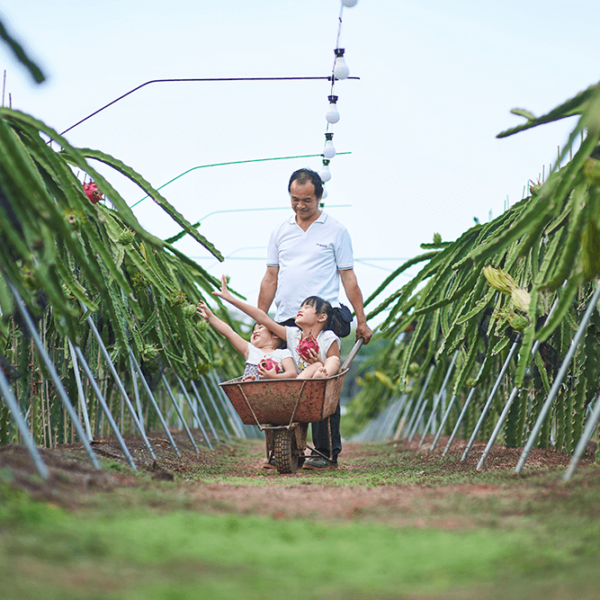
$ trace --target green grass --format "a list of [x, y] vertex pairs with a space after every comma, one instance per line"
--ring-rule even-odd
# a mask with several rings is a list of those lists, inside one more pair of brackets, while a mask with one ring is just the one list
[[[238, 444], [208, 467], [201, 467], [186, 481], [158, 482], [141, 473], [138, 485], [94, 494], [69, 512], [50, 502], [33, 501], [25, 491], [14, 489], [11, 471], [0, 470], [0, 597], [4, 600], [112, 600], [265, 599], [308, 600], [425, 597], [449, 600], [494, 599], [536, 600], [597, 599], [600, 582], [600, 478], [597, 471], [580, 470], [569, 485], [559, 484], [557, 470], [539, 469], [520, 477], [511, 472], [475, 473], [445, 473], [449, 459], [427, 459], [382, 445], [365, 445], [365, 456], [354, 459], [355, 471], [334, 470], [293, 478], [247, 468], [251, 476], [227, 477], [233, 463], [243, 472], [245, 459], [256, 466], [255, 444]], [[192, 494], [199, 485], [252, 484], [257, 478], [260, 485], [299, 485], [310, 495], [312, 484], [379, 487], [401, 484], [400, 489], [418, 493], [410, 512], [422, 519], [421, 525], [399, 527], [393, 524], [404, 515], [393, 506], [349, 519], [259, 517], [225, 513], [226, 508], [199, 504]], [[466, 524], [443, 530], [432, 526], [442, 518]], [[459, 486], [470, 486], [474, 491], [483, 484], [493, 487], [493, 493], [478, 495]]]
[[37, 512], [33, 521], [29, 512], [21, 525], [0, 534], [0, 577], [4, 599], [105, 598], [149, 599], [226, 598], [338, 598], [397, 597], [405, 593], [436, 594], [459, 588], [488, 585], [500, 580], [515, 583], [524, 578], [539, 582], [565, 575], [575, 563], [581, 569], [596, 562], [598, 548], [590, 543], [551, 544], [548, 534], [539, 528], [500, 532], [491, 528], [458, 532], [430, 529], [400, 529], [374, 524], [330, 525], [303, 520], [277, 520], [270, 518], [204, 515], [188, 511], [176, 511], [164, 514], [149, 510], [125, 511], [100, 517], [67, 515], [58, 509], [47, 507]]

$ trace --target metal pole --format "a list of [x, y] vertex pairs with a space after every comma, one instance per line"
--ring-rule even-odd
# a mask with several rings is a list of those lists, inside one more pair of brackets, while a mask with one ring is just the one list
[[8, 380], [0, 367], [0, 392], [4, 398], [13, 419], [31, 457], [37, 472], [44, 479], [48, 479], [49, 473], [47, 468], [30, 434], [27, 424], [20, 411], [18, 402], [11, 389]]
[[231, 441], [231, 436], [217, 407], [211, 392], [202, 376], [200, 381], [201, 381], [205, 388], [207, 392], [210, 401], [213, 407], [222, 426], [224, 432], [229, 441]]
[[204, 404], [201, 398], [197, 388], [193, 380], [190, 380], [190, 382], [194, 391], [197, 401], [200, 406], [205, 417], [208, 423], [212, 433], [217, 443], [220, 443], [220, 440], [214, 427]]
[[38, 352], [46, 367], [54, 384], [57, 393], [72, 421], [78, 436], [92, 464], [98, 470], [102, 469], [98, 460], [92, 449], [81, 424], [69, 398], [59, 377], [55, 367], [45, 349], [29, 313], [18, 291], [10, 281], [6, 280], [15, 298], [17, 307], [33, 340]]
[[74, 348], [70, 339], [69, 338], [68, 343], [73, 365], [73, 369], [75, 376], [78, 393], [79, 403], [80, 404], [84, 419], [84, 423], [89, 442], [93, 440], [87, 407], [85, 395], [84, 393], [78, 366], [77, 357]]
[[432, 364], [428, 373], [426, 377], [426, 380], [416, 403], [414, 406], [413, 414], [412, 414], [407, 427], [407, 434], [403, 437], [407, 437], [410, 434], [414, 420], [420, 409], [423, 398], [427, 390], [432, 375], [435, 368]]
[[136, 401], [136, 405], [137, 409], [136, 415], [141, 427], [145, 435], [144, 413], [138, 386], [136, 373], [132, 362], [130, 359], [129, 363], [130, 369], [130, 373], [134, 395]]
[[479, 472], [482, 470], [486, 459], [507, 417], [514, 400], [520, 392], [520, 388], [514, 386], [505, 406], [498, 420], [490, 438], [476, 468]]
[[162, 425], [173, 448], [177, 455], [181, 457], [181, 455], [173, 438], [167, 424], [148, 384], [130, 347], [128, 348], [130, 360], [135, 367], [136, 371], [140, 378], [143, 386], [148, 396], [149, 397]]
[[394, 440], [398, 440], [402, 434], [403, 431], [406, 424], [406, 418], [409, 413], [414, 401], [409, 398], [405, 405], [400, 417], [396, 431], [393, 437]]
[[571, 361], [585, 331], [592, 314], [600, 298], [600, 284], [597, 283], [596, 289], [588, 306], [558, 373], [551, 388], [529, 437], [519, 461], [514, 471], [520, 474], [525, 464], [529, 454], [535, 442], [552, 404], [559, 390], [568, 369]]
[[447, 420], [449, 416], [451, 408], [453, 407], [455, 401], [456, 401], [457, 396], [455, 393], [452, 397], [444, 414], [438, 430], [435, 436], [432, 444], [429, 450], [434, 450], [436, 447], [444, 427]]
[[408, 441], [412, 441], [413, 438], [417, 431], [426, 407], [429, 399], [425, 399], [423, 402], [420, 410], [418, 416], [414, 422], [414, 423], [412, 431], [409, 436]]
[[182, 381], [177, 374], [175, 374], [178, 381], [186, 399], [191, 409], [195, 419], [197, 423], [200, 428], [205, 441], [210, 449], [213, 450], [212, 445], [207, 435], [204, 427], [201, 420], [198, 415], [196, 408], [189, 395]]
[[[449, 450], [457, 434], [463, 419], [475, 393], [477, 386], [474, 386], [471, 390], [463, 406], [451, 435], [447, 444], [441, 456], [445, 456]], [[483, 372], [487, 361], [487, 356], [481, 366], [476, 379], [478, 381]]]
[[383, 439], [392, 439], [394, 431], [394, 427], [400, 416], [408, 400], [409, 396], [408, 394], [403, 394], [397, 402], [394, 409], [386, 421], [386, 429], [384, 430]]
[[458, 349], [454, 355], [450, 366], [443, 381], [442, 386], [438, 394], [436, 395], [431, 413], [420, 441], [419, 446], [423, 444], [423, 442], [432, 423], [434, 416], [446, 387], [450, 377], [455, 365], [456, 359], [458, 355]]
[[415, 420], [420, 411], [423, 400], [419, 398], [415, 403], [410, 417], [406, 426], [403, 432], [403, 438], [407, 440], [412, 431]]
[[[130, 413], [135, 426], [140, 434], [148, 451], [153, 459], [158, 460], [149, 441], [146, 435], [143, 423], [143, 417], [139, 418], [133, 406], [122, 381], [118, 374], [101, 337], [90, 315], [86, 320], [93, 334], [99, 345], [100, 350], [127, 407]], [[132, 370], [132, 377], [134, 384], [134, 390], [137, 391], [137, 384], [135, 376]]]
[[177, 403], [173, 393], [165, 376], [163, 372], [162, 377], [163, 383], [164, 383], [177, 413], [196, 452], [199, 453], [199, 450], [197, 446], [189, 428], [184, 418], [181, 410]]
[[567, 481], [571, 479], [577, 467], [584, 452], [586, 445], [592, 436], [600, 418], [600, 393], [597, 398], [593, 411], [589, 417], [584, 430], [579, 440], [571, 461], [568, 468], [563, 477], [563, 481]]
[[248, 438], [241, 419], [233, 407], [222, 389], [218, 384], [214, 371], [210, 371], [207, 375], [221, 402], [235, 423], [239, 433], [238, 437]]
[[[239, 438], [246, 438], [245, 431], [244, 433], [243, 428], [238, 420], [238, 415], [232, 408], [230, 403], [226, 399], [224, 400], [221, 388], [215, 382], [212, 372], [208, 372], [207, 375], [208, 381], [218, 400], [223, 407], [227, 418], [232, 428], [234, 434]], [[205, 383], [206, 387], [210, 386]]]
[[[476, 469], [480, 471], [482, 470], [488, 455], [499, 434], [502, 427], [509, 413], [511, 407], [514, 401], [520, 392], [521, 388], [514, 386], [489, 440], [476, 468]], [[531, 351], [530, 363], [524, 375], [527, 376], [531, 368], [531, 365], [540, 347], [540, 341], [536, 339]], [[558, 303], [558, 298], [556, 298], [548, 314], [547, 320], [554, 312]]]
[[486, 403], [483, 408], [478, 420], [461, 458], [461, 461], [466, 460], [472, 446], [490, 408], [497, 392], [504, 377], [511, 361], [515, 353], [520, 341], [520, 336], [515, 339], [499, 374], [490, 393]]
[[80, 362], [82, 367], [99, 402], [123, 452], [130, 466], [137, 472], [137, 469], [132, 457], [124, 441], [116, 423], [112, 415], [103, 395], [96, 382], [92, 372], [86, 360], [78, 346], [74, 346], [75, 353]]

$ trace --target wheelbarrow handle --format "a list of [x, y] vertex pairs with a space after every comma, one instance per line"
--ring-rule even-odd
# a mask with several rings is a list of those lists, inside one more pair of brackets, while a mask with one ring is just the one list
[[355, 343], [347, 358], [342, 367], [342, 371], [348, 368], [356, 356], [362, 346], [364, 342], [364, 338], [360, 337]]

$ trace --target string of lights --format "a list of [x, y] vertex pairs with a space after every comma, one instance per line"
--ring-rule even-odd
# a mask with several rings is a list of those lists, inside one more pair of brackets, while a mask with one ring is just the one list
[[[336, 150], [333, 143], [333, 126], [340, 121], [340, 115], [337, 104], [339, 97], [335, 92], [335, 83], [340, 80], [348, 79], [350, 71], [345, 58], [345, 48], [340, 47], [341, 34], [343, 21], [343, 14], [344, 8], [353, 8], [358, 2], [358, 0], [341, 0], [338, 27], [334, 52], [334, 58], [332, 70], [330, 91], [328, 97], [329, 103], [325, 117], [326, 118], [325, 141], [322, 156], [322, 164], [319, 174], [323, 183], [324, 184], [331, 180], [332, 175], [329, 166], [332, 160], [336, 155]], [[323, 187], [323, 201], [327, 196], [327, 191], [325, 185]]]

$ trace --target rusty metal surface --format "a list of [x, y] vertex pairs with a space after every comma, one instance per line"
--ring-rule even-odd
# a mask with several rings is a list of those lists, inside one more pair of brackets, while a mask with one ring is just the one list
[[[289, 424], [304, 382], [304, 389], [293, 421], [304, 423], [318, 422], [334, 414], [347, 370], [335, 376], [324, 379], [302, 379], [264, 380], [241, 382], [242, 377], [219, 384], [226, 393], [244, 424], [256, 424], [252, 412], [253, 410], [260, 424], [285, 425]], [[244, 394], [248, 402], [244, 398]]]

